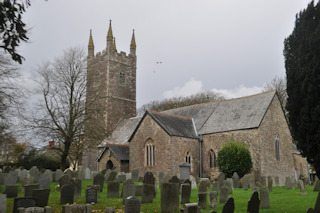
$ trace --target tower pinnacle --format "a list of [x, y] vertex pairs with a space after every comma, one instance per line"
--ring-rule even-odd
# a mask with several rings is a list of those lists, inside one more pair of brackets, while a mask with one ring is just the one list
[[92, 35], [92, 31], [90, 28], [90, 33], [88, 47], [88, 57], [94, 57], [94, 45]]
[[135, 39], [134, 28], [133, 31], [130, 47], [130, 53], [131, 55], [135, 55], [136, 51], [136, 44]]

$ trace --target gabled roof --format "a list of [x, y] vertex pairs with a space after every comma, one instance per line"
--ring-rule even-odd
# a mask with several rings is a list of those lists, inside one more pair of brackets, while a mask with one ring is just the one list
[[103, 150], [99, 155], [97, 159], [97, 162], [99, 162], [101, 158], [107, 149], [111, 149], [110, 150], [119, 161], [125, 160], [129, 160], [129, 144], [112, 144], [110, 143], [106, 145]]
[[148, 110], [147, 110], [129, 139], [129, 143], [131, 141], [137, 130], [147, 115], [150, 115], [157, 123], [167, 134], [171, 136], [175, 136], [191, 138], [198, 138], [193, 120], [192, 118], [188, 117], [170, 114]]

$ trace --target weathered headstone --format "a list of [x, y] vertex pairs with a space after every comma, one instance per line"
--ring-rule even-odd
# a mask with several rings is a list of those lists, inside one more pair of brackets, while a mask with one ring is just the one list
[[109, 176], [111, 172], [111, 169], [107, 169], [104, 176], [105, 177], [105, 181], [107, 181]]
[[303, 180], [299, 180], [298, 184], [301, 194], [302, 195], [306, 195], [307, 194], [305, 188]]
[[219, 202], [222, 203], [226, 203], [228, 199], [228, 193], [229, 195], [228, 191], [229, 191], [227, 186], [224, 186], [220, 187], [220, 198]]
[[28, 175], [29, 173], [26, 169], [22, 169], [24, 170], [21, 170], [19, 177], [19, 180], [17, 181], [22, 182], [24, 177]]
[[122, 192], [122, 196], [124, 203], [125, 201], [128, 197], [135, 196], [135, 186], [133, 181], [131, 180], [133, 179], [129, 179], [123, 183]]
[[85, 180], [91, 180], [91, 172], [89, 168], [85, 168], [84, 172]]
[[9, 173], [9, 174], [5, 176], [4, 180], [4, 184], [5, 186], [8, 185], [15, 185], [17, 182], [18, 178], [19, 177], [13, 174], [14, 173]]
[[32, 195], [32, 191], [35, 189], [39, 189], [39, 184], [27, 184], [29, 185], [25, 185], [24, 188], [24, 196], [27, 197], [31, 197]]
[[143, 194], [143, 184], [138, 184], [140, 185], [135, 185], [135, 196], [142, 196]]
[[7, 198], [14, 198], [18, 196], [18, 185], [7, 185], [5, 188], [4, 194], [8, 195], [7, 196]]
[[222, 212], [223, 213], [233, 213], [234, 211], [234, 207], [235, 209], [234, 204], [234, 200], [231, 196], [227, 201], [223, 207]]
[[44, 173], [44, 175], [46, 175], [47, 176], [50, 183], [53, 182], [53, 177], [52, 179], [53, 173], [51, 170], [47, 169], [46, 169]]
[[181, 204], [190, 203], [191, 189], [191, 185], [189, 184], [182, 184], [181, 187]]
[[191, 175], [190, 174], [191, 187], [192, 189], [196, 189], [197, 188], [197, 184], [195, 178]]
[[112, 181], [114, 181], [116, 177], [117, 173], [115, 171], [111, 171], [107, 180], [107, 182]]
[[95, 188], [97, 191], [97, 196], [99, 199], [100, 195], [100, 185], [87, 185], [87, 188]]
[[65, 213], [91, 213], [92, 211], [92, 205], [90, 204], [73, 204], [71, 205], [63, 205], [62, 208], [62, 212]]
[[279, 187], [279, 177], [277, 175], [275, 178], [275, 186], [278, 187]]
[[149, 184], [154, 185], [155, 183], [155, 179], [153, 173], [151, 171], [147, 171], [144, 176], [143, 183], [145, 184]]
[[30, 207], [24, 208], [22, 207], [18, 208], [18, 212], [21, 213], [52, 213], [52, 208], [48, 206], [44, 207]]
[[214, 208], [218, 206], [217, 198], [218, 196], [218, 192], [216, 191], [211, 191], [213, 192], [209, 192], [209, 204], [210, 208]]
[[126, 180], [132, 179], [132, 173], [125, 173], [126, 176]]
[[40, 172], [39, 173], [39, 169], [35, 166], [34, 166], [29, 170], [29, 174], [34, 177], [38, 176]]
[[315, 183], [313, 191], [320, 191], [320, 180], [318, 179]]
[[248, 190], [249, 184], [249, 178], [246, 174], [243, 178], [243, 181], [242, 188], [244, 191]]
[[162, 183], [161, 186], [161, 211], [162, 213], [166, 213], [177, 212], [179, 209], [179, 184], [177, 183]]
[[286, 184], [286, 189], [291, 189], [291, 178], [290, 177], [286, 177], [285, 186]]
[[48, 175], [44, 174], [41, 174], [38, 180], [40, 190], [41, 189], [50, 189], [50, 177], [49, 179]]
[[201, 192], [203, 193], [198, 193], [198, 204], [201, 209], [206, 209], [207, 205], [207, 193], [205, 192]]
[[130, 196], [126, 198], [125, 203], [125, 213], [140, 213], [141, 203], [141, 201], [137, 198], [134, 196]]
[[232, 179], [228, 179], [224, 181], [224, 185], [228, 187], [228, 193], [231, 194], [233, 193], [233, 183]]
[[248, 213], [259, 213], [259, 209], [260, 203], [258, 192], [254, 192], [251, 196], [250, 200], [248, 201], [247, 212]]
[[122, 174], [118, 174], [118, 180], [121, 184], [122, 183], [126, 181], [126, 174], [124, 173]]
[[268, 209], [269, 207], [269, 193], [268, 189], [264, 188], [261, 188], [260, 191], [260, 199], [261, 209]]
[[35, 207], [36, 205], [36, 199], [32, 197], [18, 197], [20, 198], [15, 198], [14, 200], [13, 213], [18, 213], [18, 208], [22, 207], [24, 208], [31, 207]]
[[[178, 184], [180, 190], [181, 182], [180, 184], [180, 179], [176, 176], [175, 175], [171, 177], [168, 182], [170, 183], [174, 183]], [[180, 191], [179, 192], [180, 194]]]
[[218, 177], [218, 180], [220, 187], [224, 186], [225, 174], [221, 172]]
[[261, 178], [261, 188], [266, 188], [266, 178], [267, 177], [263, 176]]
[[153, 183], [153, 185], [149, 184], [143, 184], [143, 190], [142, 199], [142, 203], [152, 203], [153, 201], [153, 200], [155, 193], [155, 188]]
[[0, 173], [0, 185], [3, 185], [4, 183], [4, 179], [7, 174], [5, 173]]
[[220, 188], [219, 190], [220, 186], [219, 188], [219, 182], [213, 182], [212, 185], [212, 191], [216, 191], [219, 192]]
[[201, 179], [199, 183], [198, 193], [202, 193], [207, 191], [210, 190], [210, 180], [208, 179]]
[[59, 183], [61, 189], [64, 185], [66, 185], [70, 184], [70, 179], [69, 175], [65, 174], [61, 176], [59, 180]]
[[234, 172], [232, 178], [233, 184], [233, 188], [240, 188], [239, 180], [239, 176], [238, 173]]
[[116, 213], [116, 209], [112, 207], [106, 207], [105, 212], [106, 213]]
[[73, 173], [70, 169], [66, 169], [63, 173], [64, 175], [68, 175], [70, 180], [71, 179], [74, 177]]
[[198, 204], [196, 203], [188, 203], [184, 204], [184, 211], [182, 212], [187, 213], [198, 213]]
[[50, 193], [50, 189], [36, 189], [32, 190], [32, 195], [31, 193], [32, 197], [33, 197], [37, 199], [37, 206], [42, 207], [43, 207], [47, 206], [49, 198]]
[[0, 213], [6, 213], [6, 201], [7, 199], [6, 194], [0, 194]]
[[268, 176], [268, 189], [270, 193], [272, 190], [273, 184], [273, 180], [271, 176]]
[[100, 185], [100, 192], [104, 191], [103, 190], [104, 182], [104, 175], [102, 173], [98, 173], [95, 177], [94, 175], [93, 181], [93, 185]]
[[96, 188], [87, 188], [86, 191], [86, 203], [97, 203], [98, 193]]
[[68, 185], [63, 185], [60, 190], [60, 195], [61, 193], [60, 200], [60, 204], [73, 204], [74, 198], [74, 189], [72, 184], [66, 184]]
[[139, 177], [139, 170], [137, 169], [133, 169], [132, 172], [132, 178], [133, 182], [137, 182]]
[[57, 169], [55, 173], [55, 182], [58, 182], [61, 177], [63, 174], [62, 170], [58, 169]]
[[81, 198], [82, 184], [82, 180], [78, 178], [73, 178], [75, 179], [71, 179], [73, 180], [71, 181], [74, 188], [74, 198], [77, 199]]
[[186, 162], [182, 162], [184, 163], [179, 164], [180, 172], [180, 179], [189, 179], [190, 177], [190, 171], [191, 165], [188, 163]]
[[24, 195], [25, 191], [25, 185], [34, 184], [34, 177], [29, 174], [27, 174], [27, 175], [23, 177], [21, 191], [21, 193], [23, 193]]
[[158, 176], [160, 184], [161, 183], [163, 183], [164, 175], [165, 174], [161, 171], [160, 171]]
[[107, 184], [107, 198], [119, 198], [119, 182], [108, 181]]

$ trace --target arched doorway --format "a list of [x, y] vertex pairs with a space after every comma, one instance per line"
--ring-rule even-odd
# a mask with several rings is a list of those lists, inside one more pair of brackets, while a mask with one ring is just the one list
[[109, 159], [106, 165], [106, 169], [111, 169], [109, 170], [113, 169], [113, 162], [110, 160]]

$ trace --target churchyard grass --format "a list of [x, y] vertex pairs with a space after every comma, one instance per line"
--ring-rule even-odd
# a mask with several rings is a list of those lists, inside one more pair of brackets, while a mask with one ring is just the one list
[[[295, 213], [306, 212], [307, 208], [314, 207], [318, 193], [319, 192], [313, 192], [313, 186], [306, 186], [307, 196], [302, 196], [299, 189], [292, 189], [288, 190], [284, 187], [274, 187], [271, 193], [269, 193], [270, 201], [270, 209], [261, 209], [260, 212], [265, 213]], [[106, 207], [113, 207], [117, 209], [124, 209], [121, 198], [106, 199], [107, 185], [105, 182], [103, 191], [98, 199], [98, 204], [93, 204], [93, 209], [103, 212]], [[234, 198], [235, 202], [235, 213], [246, 212], [247, 207], [247, 203], [250, 198], [252, 191], [250, 187], [246, 192], [241, 189], [234, 189], [233, 194], [228, 196]], [[51, 184], [51, 190], [48, 205], [52, 207], [54, 212], [62, 212], [62, 208], [60, 204], [60, 192], [56, 191], [55, 188], [59, 183], [55, 182]], [[160, 185], [157, 194], [152, 203], [146, 204], [141, 204], [141, 212], [161, 212], [160, 201], [161, 200], [160, 193]], [[82, 180], [82, 199], [75, 199], [75, 203], [81, 204], [85, 204], [85, 190], [87, 185], [92, 185], [92, 180]], [[207, 209], [201, 211], [202, 213], [214, 210], [220, 213], [222, 210], [223, 204], [218, 203], [218, 207], [213, 209], [209, 208], [209, 197], [207, 200]], [[196, 203], [198, 202], [197, 193], [197, 189], [193, 189], [191, 195], [190, 201]], [[12, 212], [13, 204], [13, 198], [9, 198], [7, 201], [7, 212]], [[19, 186], [19, 192], [21, 192], [21, 183]], [[23, 197], [23, 194], [19, 193], [19, 197]], [[120, 190], [121, 192], [122, 185], [121, 183]], [[0, 191], [3, 192], [3, 186]], [[179, 208], [182, 208], [181, 203]]]

